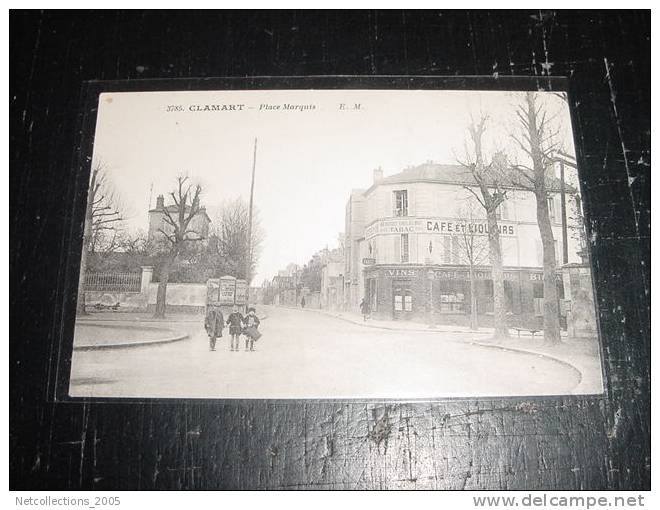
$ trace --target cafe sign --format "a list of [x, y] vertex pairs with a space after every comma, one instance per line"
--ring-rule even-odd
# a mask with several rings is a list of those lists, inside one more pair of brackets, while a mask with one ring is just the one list
[[[388, 234], [419, 233], [451, 235], [488, 235], [489, 227], [486, 221], [464, 221], [459, 219], [437, 218], [429, 217], [427, 218], [399, 218], [378, 220], [369, 225], [365, 230], [365, 238], [369, 239], [377, 235]], [[515, 224], [498, 222], [498, 230], [501, 236], [516, 236]]]

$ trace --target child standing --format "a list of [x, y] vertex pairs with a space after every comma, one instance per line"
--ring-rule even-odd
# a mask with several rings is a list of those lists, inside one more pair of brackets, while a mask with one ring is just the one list
[[246, 340], [245, 341], [245, 350], [247, 351], [249, 346], [249, 351], [254, 351], [254, 341], [262, 335], [258, 332], [258, 328], [260, 324], [260, 319], [256, 316], [256, 312], [254, 308], [249, 308], [247, 316], [245, 318], [245, 324], [246, 328], [245, 333]]
[[231, 351], [239, 351], [239, 340], [243, 325], [244, 319], [242, 315], [238, 310], [238, 306], [234, 304], [232, 311], [227, 320], [227, 325], [229, 325], [229, 331], [231, 339]]
[[224, 319], [221, 310], [213, 305], [209, 305], [205, 319], [205, 328], [209, 337], [209, 347], [211, 351], [215, 351], [216, 341], [217, 337], [222, 337], [222, 333], [224, 326]]

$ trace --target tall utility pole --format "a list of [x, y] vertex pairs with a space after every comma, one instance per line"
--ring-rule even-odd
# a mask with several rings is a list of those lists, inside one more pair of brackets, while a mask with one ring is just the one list
[[251, 181], [249, 205], [248, 230], [248, 244], [246, 266], [246, 280], [247, 284], [246, 295], [246, 307], [249, 303], [249, 292], [251, 276], [252, 248], [252, 231], [253, 209], [253, 200], [256, 164], [257, 148], [257, 139], [255, 136], [254, 144], [253, 161]]

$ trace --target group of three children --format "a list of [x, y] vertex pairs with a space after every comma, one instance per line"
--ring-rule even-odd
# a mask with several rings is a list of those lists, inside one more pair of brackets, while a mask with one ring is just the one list
[[205, 328], [209, 337], [209, 347], [211, 351], [215, 351], [216, 341], [218, 337], [222, 337], [222, 333], [225, 325], [229, 325], [229, 333], [231, 337], [230, 351], [239, 351], [239, 340], [241, 334], [245, 335], [245, 350], [254, 351], [254, 341], [258, 339], [261, 335], [258, 330], [260, 323], [259, 319], [254, 308], [249, 308], [245, 317], [240, 313], [237, 305], [234, 305], [231, 313], [225, 322], [221, 309], [218, 306], [208, 305], [205, 320]]

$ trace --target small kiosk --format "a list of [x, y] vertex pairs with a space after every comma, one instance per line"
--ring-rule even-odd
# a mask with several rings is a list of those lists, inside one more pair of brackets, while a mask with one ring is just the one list
[[247, 280], [238, 279], [232, 276], [227, 275], [220, 278], [211, 279], [207, 280], [207, 291], [206, 306], [219, 306], [224, 316], [227, 316], [231, 312], [234, 305], [238, 305], [242, 312], [246, 312], [248, 293]]

